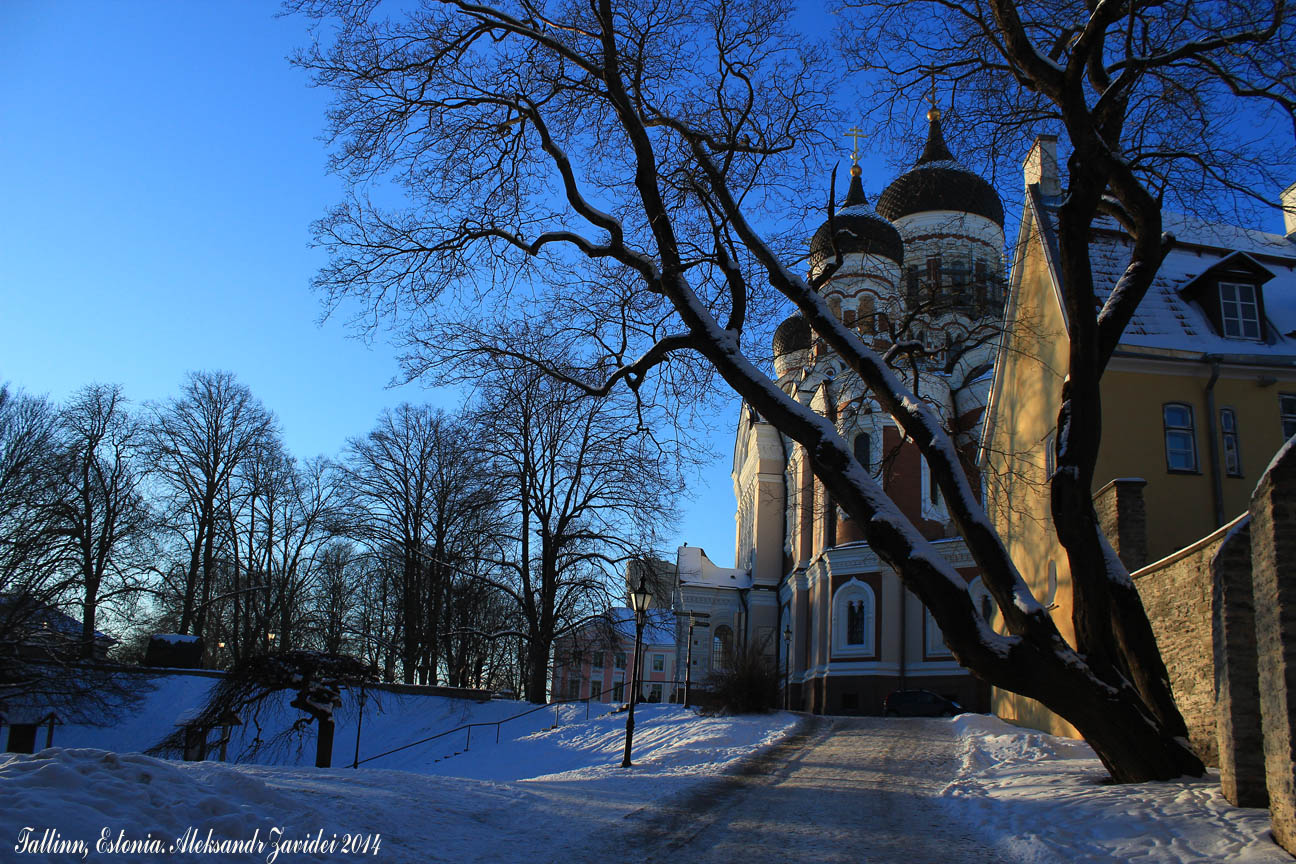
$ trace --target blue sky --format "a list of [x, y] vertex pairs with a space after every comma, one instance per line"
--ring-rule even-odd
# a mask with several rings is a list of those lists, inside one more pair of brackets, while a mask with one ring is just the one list
[[[307, 39], [302, 19], [275, 17], [275, 2], [168, 2], [90, 3], [5, 0], [0, 10], [0, 257], [0, 380], [60, 400], [90, 381], [120, 382], [134, 402], [167, 398], [190, 369], [229, 369], [278, 415], [289, 450], [300, 457], [337, 454], [347, 437], [366, 433], [381, 409], [407, 400], [456, 407], [456, 393], [416, 386], [388, 387], [398, 367], [386, 344], [366, 345], [349, 336], [341, 321], [319, 323], [320, 305], [307, 286], [324, 253], [308, 248], [310, 222], [341, 198], [341, 183], [326, 173], [322, 131], [327, 97], [284, 59]], [[733, 563], [733, 501], [729, 475], [730, 438], [723, 431], [715, 441], [720, 456], [698, 479], [696, 500], [683, 502], [679, 541], [704, 546], [718, 564]]]

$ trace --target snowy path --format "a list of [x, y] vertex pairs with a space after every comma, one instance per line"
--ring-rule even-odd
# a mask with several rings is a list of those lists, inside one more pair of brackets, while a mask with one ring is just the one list
[[953, 776], [957, 767], [957, 741], [949, 722], [917, 719], [815, 718], [809, 728], [747, 764], [741, 772], [712, 783], [679, 800], [643, 809], [632, 816], [627, 836], [611, 839], [606, 851], [623, 850], [632, 860], [650, 862], [677, 861], [754, 864], [765, 861], [924, 864], [928, 862], [998, 862], [1004, 859], [978, 844], [973, 829], [951, 822], [938, 797]]

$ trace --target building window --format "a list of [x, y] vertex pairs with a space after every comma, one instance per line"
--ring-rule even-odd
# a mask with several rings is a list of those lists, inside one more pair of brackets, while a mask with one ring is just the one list
[[925, 616], [925, 656], [942, 658], [951, 657], [952, 653], [945, 644], [942, 632], [930, 611], [924, 608]]
[[861, 433], [854, 439], [853, 450], [855, 459], [864, 467], [866, 471], [871, 471], [872, 467], [871, 454], [871, 436], [867, 433]]
[[1179, 403], [1168, 403], [1163, 406], [1163, 417], [1167, 467], [1169, 471], [1196, 472], [1197, 468], [1192, 410], [1191, 406]]
[[612, 696], [612, 701], [619, 702], [625, 701], [624, 696], [624, 691], [625, 685], [623, 681], [617, 681], [613, 683]]
[[1282, 432], [1284, 441], [1296, 435], [1296, 394], [1280, 394], [1280, 405]]
[[664, 665], [665, 655], [661, 654], [654, 654], [652, 657], [652, 670], [657, 672], [664, 671]]
[[723, 670], [728, 667], [733, 648], [733, 635], [730, 627], [722, 625], [715, 629], [713, 636], [713, 647], [711, 661], [711, 669], [716, 671]]
[[602, 669], [604, 664], [604, 652], [600, 651], [596, 651], [592, 653], [591, 667], [595, 669]]
[[660, 683], [653, 683], [650, 688], [647, 701], [651, 703], [659, 703], [662, 701], [663, 689], [663, 685]]
[[930, 292], [930, 296], [934, 299], [940, 294], [941, 288], [941, 277], [942, 265], [940, 256], [926, 258], [926, 279]]
[[840, 655], [872, 657], [875, 653], [875, 600], [872, 588], [867, 584], [856, 579], [852, 579], [838, 589], [834, 597], [832, 628], [834, 654]]
[[592, 681], [590, 687], [590, 700], [595, 701], [600, 701], [602, 692], [602, 687], [601, 682], [596, 681]]
[[1045, 461], [1045, 480], [1049, 482], [1056, 472], [1056, 433], [1051, 431], [1044, 441]]
[[1259, 312], [1255, 285], [1221, 282], [1219, 286], [1222, 323], [1225, 337], [1260, 340]]
[[1224, 407], [1220, 412], [1220, 424], [1222, 436], [1225, 468], [1228, 475], [1235, 477], [1242, 477], [1239, 437], [1234, 409]]
[[568, 683], [568, 691], [567, 698], [569, 699], [576, 700], [580, 698], [581, 686], [581, 682], [579, 678], [569, 678]]
[[939, 486], [936, 481], [925, 457], [921, 457], [922, 501], [922, 516], [927, 519], [943, 521], [948, 518]]
[[623, 670], [626, 668], [627, 660], [626, 652], [620, 651], [614, 653], [614, 669]]

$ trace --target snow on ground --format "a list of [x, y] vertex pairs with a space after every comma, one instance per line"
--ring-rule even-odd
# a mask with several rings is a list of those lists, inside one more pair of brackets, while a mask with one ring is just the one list
[[[0, 754], [0, 849], [5, 860], [155, 862], [195, 856], [206, 862], [270, 862], [276, 841], [317, 841], [315, 846], [284, 847], [276, 862], [337, 861], [347, 851], [383, 862], [569, 862], [595, 859], [623, 832], [626, 816], [648, 805], [682, 797], [748, 755], [770, 746], [791, 732], [801, 719], [787, 712], [755, 717], [706, 717], [669, 705], [639, 706], [632, 769], [620, 768], [626, 714], [566, 718], [555, 728], [551, 709], [525, 719], [535, 727], [495, 739], [483, 732], [467, 751], [433, 762], [416, 748], [373, 763], [380, 767], [317, 769], [290, 764], [182, 763], [82, 747], [53, 748], [31, 756]], [[955, 775], [939, 799], [951, 822], [964, 824], [1005, 862], [1235, 862], [1261, 864], [1292, 861], [1269, 840], [1267, 811], [1231, 808], [1219, 795], [1217, 778], [1124, 786], [1106, 785], [1100, 764], [1085, 744], [1006, 725], [994, 718], [966, 715], [948, 722], [961, 754]], [[518, 703], [468, 704], [423, 697], [390, 701], [375, 723], [375, 742], [409, 740], [408, 723], [422, 728], [519, 710]], [[49, 843], [84, 843], [87, 855], [8, 855], [7, 849], [62, 849]], [[96, 841], [120, 842], [155, 840], [166, 853], [119, 845], [114, 853], [96, 849]], [[223, 840], [265, 844], [254, 852], [219, 846]], [[179, 841], [185, 854], [168, 850]]]
[[336, 860], [347, 835], [381, 839], [377, 859], [384, 862], [473, 862], [569, 860], [582, 849], [598, 848], [632, 811], [702, 783], [741, 757], [777, 742], [797, 724], [796, 716], [784, 713], [757, 717], [702, 717], [669, 704], [638, 707], [633, 768], [621, 769], [626, 715], [614, 714], [540, 730], [513, 740], [475, 742], [470, 751], [431, 765], [413, 759], [404, 770], [181, 763], [87, 749], [53, 748], [31, 756], [0, 755], [0, 844], [19, 844], [23, 827], [33, 827], [29, 842], [40, 843], [47, 828], [58, 831], [57, 842], [85, 842], [89, 860], [160, 861], [164, 854], [102, 854], [95, 847], [105, 828], [111, 841], [123, 830], [130, 841], [160, 838], [169, 846], [193, 827], [201, 843], [211, 830], [214, 843], [255, 839], [267, 845], [255, 855], [244, 852], [202, 854], [202, 861], [266, 861], [274, 838], [302, 840], [320, 833], [337, 848], [299, 851], [281, 861]]
[[1129, 862], [1136, 864], [1227, 861], [1236, 864], [1267, 864], [1293, 860], [1271, 841], [1267, 810], [1233, 808], [1221, 795], [1216, 771], [1203, 778], [1161, 783], [1112, 785], [1092, 749], [1082, 742], [1023, 729], [985, 715], [962, 715], [951, 722], [960, 738], [961, 757], [956, 778], [944, 791], [943, 800], [951, 817], [976, 827], [1005, 860], [1033, 864], [1060, 862]]

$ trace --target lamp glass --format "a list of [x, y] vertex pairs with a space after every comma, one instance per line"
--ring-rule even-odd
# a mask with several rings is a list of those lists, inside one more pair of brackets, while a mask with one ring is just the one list
[[651, 592], [647, 589], [643, 578], [641, 577], [638, 587], [634, 590], [629, 595], [632, 608], [635, 613], [643, 613], [648, 609], [651, 604], [652, 597]]

